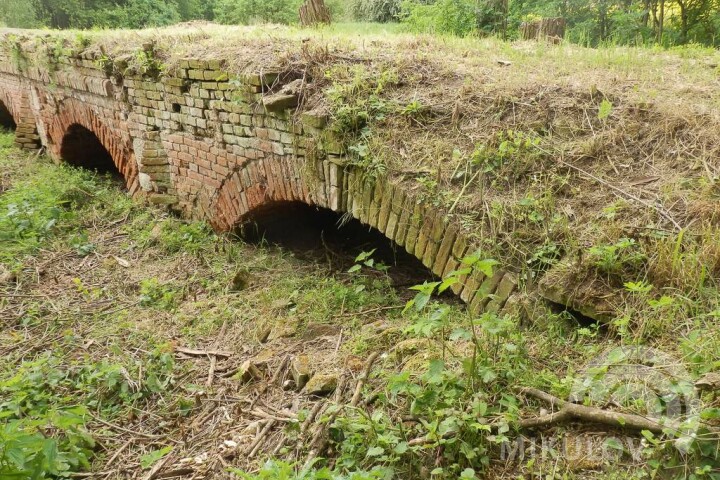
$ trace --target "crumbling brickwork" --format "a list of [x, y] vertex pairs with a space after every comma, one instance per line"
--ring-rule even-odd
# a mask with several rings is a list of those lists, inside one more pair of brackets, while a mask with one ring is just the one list
[[[24, 148], [44, 147], [58, 161], [68, 131], [74, 124], [90, 129], [110, 155], [132, 194], [146, 195], [152, 203], [165, 204], [186, 217], [206, 219], [219, 231], [228, 231], [239, 225], [257, 208], [276, 203], [296, 201], [349, 214], [381, 232], [416, 257], [440, 277], [461, 267], [463, 257], [474, 250], [469, 234], [434, 206], [425, 203], [387, 179], [371, 177], [349, 163], [342, 145], [333, 137], [326, 114], [297, 111], [302, 82], [279, 72], [235, 75], [225, 70], [223, 60], [185, 59], [168, 71], [116, 75], [117, 65], [110, 69], [96, 51], [63, 58], [52, 68], [19, 63], [0, 56], [0, 99], [17, 122], [17, 143]], [[490, 279], [478, 271], [465, 276], [452, 288], [474, 311], [501, 310], [516, 287], [515, 275], [499, 269]]]

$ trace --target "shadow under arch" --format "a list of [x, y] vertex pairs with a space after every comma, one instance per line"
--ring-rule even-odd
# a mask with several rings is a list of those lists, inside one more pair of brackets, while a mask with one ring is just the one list
[[100, 173], [108, 173], [121, 178], [122, 176], [111, 155], [92, 131], [79, 124], [71, 124], [63, 136], [60, 148], [60, 155], [63, 160], [69, 164], [74, 166], [97, 171]]
[[4, 103], [0, 100], [0, 128], [14, 131], [18, 127], [12, 115], [9, 110]]
[[[104, 119], [89, 105], [74, 99], [65, 99], [59, 106], [58, 110], [51, 123], [46, 126], [50, 152], [57, 161], [65, 161], [73, 165], [102, 171], [117, 172], [124, 178], [124, 183], [130, 194], [134, 194], [139, 191], [138, 170], [132, 147], [132, 142], [126, 129], [112, 128], [113, 118]], [[96, 156], [96, 161], [92, 163], [90, 156]], [[108, 157], [113, 165], [112, 169], [108, 162]]]
[[[305, 260], [328, 264], [332, 271], [345, 272], [355, 264], [357, 255], [372, 252], [371, 258], [375, 267], [381, 267], [373, 271], [379, 275], [387, 275], [393, 287], [401, 289], [437, 279], [435, 275], [416, 258], [376, 229], [364, 224], [350, 215], [298, 201], [276, 201], [265, 203], [248, 212], [234, 230], [239, 237], [250, 243], [271, 245], [292, 252], [295, 257]], [[385, 273], [383, 267], [388, 267]]]

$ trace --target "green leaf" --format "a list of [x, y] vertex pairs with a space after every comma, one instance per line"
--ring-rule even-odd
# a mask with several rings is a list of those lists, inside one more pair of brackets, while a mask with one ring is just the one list
[[487, 277], [493, 276], [493, 267], [499, 264], [499, 262], [493, 259], [485, 259], [479, 261], [474, 264], [474, 268], [478, 270], [482, 273]]
[[155, 450], [150, 452], [146, 454], [141, 457], [141, 468], [145, 469], [149, 468], [173, 450], [173, 446], [168, 446], [159, 450]]
[[472, 468], [467, 468], [460, 474], [460, 479], [471, 479], [475, 480], [477, 478], [475, 472]]
[[603, 443], [607, 446], [616, 450], [620, 451], [624, 451], [624, 447], [620, 440], [616, 438], [612, 437], [610, 437]]
[[368, 450], [367, 455], [369, 457], [374, 457], [382, 455], [385, 453], [383, 448], [378, 446], [374, 447], [373, 447]]
[[428, 370], [425, 375], [425, 379], [428, 383], [435, 384], [440, 384], [443, 380], [443, 373], [445, 369], [445, 362], [440, 359], [434, 359], [430, 361]]
[[612, 111], [613, 107], [612, 103], [604, 98], [600, 105], [598, 115], [598, 119], [602, 120], [606, 120], [610, 115]]

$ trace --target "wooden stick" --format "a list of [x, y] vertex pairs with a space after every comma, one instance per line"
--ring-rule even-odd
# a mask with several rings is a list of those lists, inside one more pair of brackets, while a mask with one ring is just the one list
[[173, 349], [177, 352], [193, 356], [217, 356], [227, 358], [233, 356], [233, 353], [231, 352], [216, 350], [200, 350], [183, 347], [176, 347]]

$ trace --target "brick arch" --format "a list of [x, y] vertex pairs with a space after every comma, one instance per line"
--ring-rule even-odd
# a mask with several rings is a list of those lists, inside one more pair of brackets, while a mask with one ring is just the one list
[[39, 148], [40, 144], [35, 118], [30, 108], [27, 91], [20, 87], [19, 83], [15, 82], [8, 82], [5, 89], [0, 89], [0, 117], [2, 116], [1, 110], [5, 110], [14, 124], [15, 138], [15, 145], [21, 148], [34, 149]]
[[[461, 260], [475, 249], [464, 231], [434, 206], [423, 203], [401, 185], [384, 178], [368, 178], [359, 170], [338, 159], [318, 161], [314, 162], [284, 157], [272, 157], [259, 160], [247, 161], [229, 175], [218, 189], [210, 219], [215, 229], [221, 231], [232, 230], [258, 211], [279, 207], [288, 202], [301, 202], [349, 215], [367, 226], [375, 229], [419, 260], [439, 278], [461, 267]], [[453, 286], [453, 291], [475, 312], [501, 310], [517, 286], [517, 277], [511, 272], [498, 269], [492, 277], [485, 277], [480, 271], [475, 271]]]
[[124, 141], [120, 133], [112, 130], [99, 117], [90, 106], [74, 99], [68, 99], [59, 105], [57, 114], [46, 127], [50, 152], [54, 158], [62, 161], [63, 142], [79, 126], [91, 132], [110, 156], [115, 166], [125, 180], [126, 185], [131, 194], [139, 190], [138, 170], [133, 151], [132, 144], [128, 141]]

